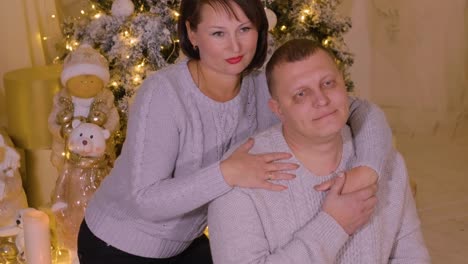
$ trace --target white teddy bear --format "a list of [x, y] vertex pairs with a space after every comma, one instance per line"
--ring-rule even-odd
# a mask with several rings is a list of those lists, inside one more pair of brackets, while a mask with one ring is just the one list
[[0, 228], [12, 225], [15, 221], [17, 212], [21, 209], [27, 207], [26, 195], [22, 186], [21, 176], [18, 169], [20, 166], [20, 156], [15, 149], [9, 140], [8, 136], [0, 132]]
[[106, 150], [106, 140], [110, 137], [110, 133], [107, 129], [103, 129], [95, 124], [89, 123], [82, 123], [78, 120], [74, 120], [72, 124], [73, 128], [74, 128], [69, 138], [68, 143], [68, 148], [70, 152], [83, 156], [88, 157], [100, 157], [104, 155]]
[[15, 222], [8, 226], [1, 227], [0, 230], [0, 237], [9, 237], [16, 236], [15, 239], [15, 244], [18, 251], [17, 259], [18, 261], [22, 261], [21, 263], [25, 261], [25, 255], [24, 257], [25, 247], [24, 234], [23, 217], [24, 213], [31, 210], [36, 210], [32, 208], [25, 208], [18, 211], [17, 214]]
[[4, 138], [0, 133], [0, 151], [2, 152], [0, 156], [0, 202], [4, 198], [5, 192], [6, 182], [5, 184], [6, 177], [10, 177], [10, 178], [14, 176], [14, 172], [20, 167], [20, 155], [11, 147], [6, 144]]
[[106, 154], [106, 141], [110, 136], [110, 132], [97, 125], [90, 123], [83, 123], [78, 120], [74, 120], [72, 124], [73, 129], [68, 138], [67, 144], [67, 152], [63, 171], [58, 177], [52, 200], [52, 212], [55, 214], [57, 222], [57, 235], [62, 246], [71, 250], [76, 250], [76, 244], [79, 227], [84, 216], [84, 212], [88, 202], [102, 180], [110, 172], [110, 163]]

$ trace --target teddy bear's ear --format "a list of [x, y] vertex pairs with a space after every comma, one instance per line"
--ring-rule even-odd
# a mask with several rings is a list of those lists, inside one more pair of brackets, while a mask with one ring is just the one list
[[109, 130], [105, 129], [104, 130], [103, 128], [102, 133], [105, 139], [108, 139], [110, 137], [110, 133]]
[[81, 122], [80, 120], [76, 119], [75, 118], [72, 122], [72, 127], [75, 128], [79, 126]]

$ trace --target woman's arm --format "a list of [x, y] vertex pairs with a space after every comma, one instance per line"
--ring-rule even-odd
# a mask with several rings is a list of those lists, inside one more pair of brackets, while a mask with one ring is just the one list
[[382, 110], [372, 103], [361, 99], [350, 97], [350, 115], [348, 121], [351, 128], [356, 150], [357, 161], [354, 165], [354, 167], [365, 166], [372, 168], [378, 175], [382, 175], [382, 166], [387, 155], [392, 148], [392, 133], [385, 116]]
[[[165, 220], [180, 216], [204, 205], [213, 199], [229, 191], [231, 187], [225, 182], [220, 171], [219, 162], [197, 171], [193, 171], [188, 175], [174, 177], [176, 165], [183, 168], [184, 164], [178, 164], [179, 158], [180, 143], [184, 140], [178, 125], [183, 117], [184, 113], [173, 89], [167, 81], [153, 78], [146, 81], [139, 90], [130, 111], [126, 139], [122, 154], [117, 163], [126, 162], [128, 176], [129, 200], [141, 217], [153, 221]], [[194, 160], [198, 157], [194, 156]]]
[[[345, 185], [343, 189], [343, 193], [349, 193], [374, 184], [377, 180], [382, 171], [382, 167], [384, 163], [385, 159], [392, 148], [392, 132], [386, 120], [385, 115], [381, 109], [371, 102], [352, 97], [350, 97], [350, 115], [348, 121], [352, 131], [357, 159], [352, 169], [346, 172], [347, 176]], [[314, 187], [318, 191], [327, 191], [333, 184], [335, 180], [332, 179]]]
[[[142, 217], [153, 221], [164, 220], [180, 216], [204, 205], [229, 191], [234, 186], [272, 189], [279, 188], [268, 181], [268, 171], [294, 170], [298, 166], [284, 162], [274, 163], [269, 162], [273, 160], [289, 158], [289, 154], [270, 153], [266, 154], [252, 155], [248, 153], [249, 144], [242, 146], [223, 162], [216, 162], [198, 171], [194, 171], [187, 175], [173, 177], [176, 168], [191, 165], [180, 164], [179, 156], [182, 142], [188, 140], [179, 127], [186, 110], [180, 110], [181, 106], [172, 87], [164, 87], [165, 81], [153, 79], [150, 83], [145, 82], [138, 92], [130, 113], [126, 140], [122, 155], [129, 161], [128, 180], [130, 195], [130, 200]], [[284, 173], [273, 173], [274, 179], [292, 179], [292, 175]], [[158, 88], [152, 87], [151, 83], [158, 83]]]

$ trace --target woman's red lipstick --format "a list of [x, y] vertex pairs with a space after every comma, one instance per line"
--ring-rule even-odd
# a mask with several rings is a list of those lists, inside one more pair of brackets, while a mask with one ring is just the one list
[[236, 64], [240, 62], [242, 60], [243, 56], [239, 56], [237, 57], [233, 57], [225, 60], [229, 63], [232, 64]]

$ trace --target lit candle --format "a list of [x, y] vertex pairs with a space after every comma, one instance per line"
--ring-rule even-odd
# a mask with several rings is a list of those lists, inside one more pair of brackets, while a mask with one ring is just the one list
[[28, 264], [51, 264], [50, 234], [49, 229], [49, 219], [46, 213], [35, 209], [27, 210], [23, 215], [24, 241], [25, 239], [25, 254], [26, 260]]

